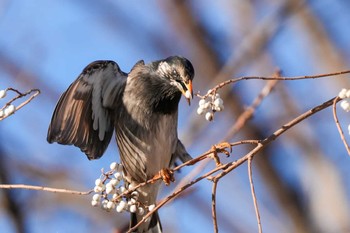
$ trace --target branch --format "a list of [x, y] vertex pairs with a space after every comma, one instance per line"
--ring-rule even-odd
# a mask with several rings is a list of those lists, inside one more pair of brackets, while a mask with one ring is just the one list
[[[19, 91], [13, 88], [9, 88], [5, 89], [5, 92], [10, 91], [17, 93], [17, 96], [12, 99], [4, 105], [5, 106], [1, 108], [0, 111], [4, 110], [5, 108], [9, 106], [16, 100], [20, 98], [22, 98], [28, 95], [32, 94], [29, 98], [16, 107], [15, 108], [13, 112], [8, 115], [5, 115], [0, 117], [0, 121], [3, 120], [13, 114], [20, 109], [32, 101], [36, 96], [40, 94], [40, 90], [38, 89], [32, 89], [24, 93], [22, 93]], [[34, 93], [34, 94], [31, 93], [35, 92]]]
[[258, 205], [253, 182], [252, 173], [252, 161], [253, 157], [249, 157], [251, 158], [248, 158], [248, 173], [249, 181], [251, 189], [251, 192], [253, 200], [256, 216], [258, 225], [259, 233], [262, 233], [262, 228], [260, 215]]
[[337, 115], [336, 107], [336, 103], [341, 100], [339, 97], [336, 97], [333, 102], [333, 114], [334, 120], [336, 125], [342, 141], [343, 142], [349, 156], [350, 156], [350, 148], [346, 140], [342, 129], [339, 122]]
[[218, 84], [214, 88], [210, 89], [206, 95], [202, 96], [201, 97], [198, 93], [197, 95], [201, 98], [205, 98], [214, 93], [219, 89], [229, 84], [230, 84], [245, 80], [274, 80], [289, 81], [296, 80], [311, 79], [315, 79], [327, 77], [332, 76], [336, 76], [350, 73], [350, 70], [345, 70], [347, 71], [343, 71], [337, 72], [324, 74], [305, 76], [285, 77], [277, 77], [273, 76], [269, 77], [257, 76], [245, 76], [231, 79]]
[[93, 191], [94, 190], [86, 191], [78, 191], [70, 190], [66, 189], [52, 188], [41, 186], [28, 185], [20, 184], [0, 184], [0, 189], [25, 189], [30, 190], [43, 191], [55, 193], [62, 193], [78, 195], [88, 195], [92, 193]]
[[212, 182], [213, 180], [212, 193], [212, 215], [214, 230], [215, 233], [218, 233], [218, 225], [217, 220], [216, 203], [216, 193], [218, 181], [217, 179], [213, 179]]

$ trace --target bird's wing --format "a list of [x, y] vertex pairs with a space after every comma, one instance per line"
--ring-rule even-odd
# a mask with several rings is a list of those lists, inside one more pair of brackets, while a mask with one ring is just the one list
[[121, 100], [126, 81], [127, 74], [121, 71], [118, 65], [112, 61], [95, 61], [88, 65], [74, 82], [69, 87], [60, 98], [53, 114], [47, 137], [48, 143], [57, 142], [60, 144], [73, 144], [81, 149], [89, 159], [96, 159], [102, 156], [108, 145], [113, 134], [114, 122], [114, 111], [116, 107]]

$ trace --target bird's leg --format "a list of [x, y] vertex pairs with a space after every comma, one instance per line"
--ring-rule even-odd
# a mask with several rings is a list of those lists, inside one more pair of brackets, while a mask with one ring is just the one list
[[216, 166], [220, 166], [221, 164], [221, 163], [220, 159], [218, 155], [218, 151], [215, 145], [213, 145], [212, 148], [212, 153], [208, 156], [210, 157], [215, 161], [216, 165]]

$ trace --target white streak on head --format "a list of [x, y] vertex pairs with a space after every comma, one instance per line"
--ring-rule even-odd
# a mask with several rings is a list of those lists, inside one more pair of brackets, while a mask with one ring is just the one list
[[172, 70], [171, 66], [166, 62], [162, 61], [164, 62], [160, 62], [159, 67], [158, 65], [158, 70], [161, 74], [166, 75], [170, 74]]

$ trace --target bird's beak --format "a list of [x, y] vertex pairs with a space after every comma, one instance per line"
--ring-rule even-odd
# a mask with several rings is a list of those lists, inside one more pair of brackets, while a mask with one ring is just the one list
[[193, 99], [193, 95], [192, 82], [190, 79], [187, 83], [184, 83], [185, 86], [187, 90], [185, 91], [186, 90], [182, 90], [182, 93], [185, 97], [189, 105], [190, 105], [191, 99]]

